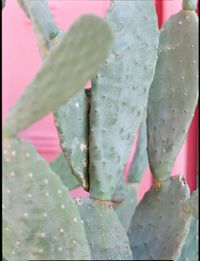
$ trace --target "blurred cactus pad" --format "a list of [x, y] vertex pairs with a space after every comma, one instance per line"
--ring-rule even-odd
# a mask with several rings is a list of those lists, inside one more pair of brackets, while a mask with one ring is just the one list
[[[104, 19], [90, 14], [83, 15], [65, 32], [57, 26], [51, 13], [46, 0], [17, 0], [25, 15], [31, 21], [33, 31], [37, 40], [38, 48], [43, 64], [22, 95], [8, 113], [3, 129], [3, 260], [12, 261], [41, 260], [183, 260], [198, 261], [198, 189], [192, 193], [185, 179], [181, 174], [171, 177], [172, 168], [189, 129], [198, 101], [198, 17], [196, 13], [197, 0], [183, 0], [182, 9], [167, 20], [159, 31], [154, 1], [111, 1]], [[18, 134], [49, 113], [53, 113], [55, 127], [56, 127], [62, 152], [51, 163], [47, 163], [30, 143], [19, 138]], [[148, 165], [154, 182], [139, 203], [137, 196], [137, 189]], [[137, 134], [136, 152], [130, 168], [128, 179], [124, 178], [124, 168], [128, 159], [134, 139]], [[85, 198], [71, 196], [71, 190], [82, 187], [89, 195]], [[84, 85], [91, 80], [91, 87], [87, 90]], [[6, 8], [5, 1], [2, 1], [2, 8]]]

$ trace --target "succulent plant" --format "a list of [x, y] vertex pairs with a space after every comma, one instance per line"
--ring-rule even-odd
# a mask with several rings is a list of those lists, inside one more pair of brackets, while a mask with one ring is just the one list
[[[162, 28], [159, 34], [155, 9], [153, 1], [112, 1], [104, 19], [91, 15], [85, 15], [78, 19], [66, 33], [57, 27], [49, 10], [47, 1], [17, 0], [32, 23], [43, 64], [40, 70], [7, 116], [3, 130], [3, 255], [8, 260], [133, 260], [160, 260], [167, 259], [182, 260], [186, 258], [197, 258], [195, 230], [198, 224], [197, 191], [190, 196], [190, 190], [184, 178], [180, 176], [170, 177], [172, 167], [189, 128], [198, 99], [197, 49], [198, 41], [197, 36], [198, 20], [195, 10], [194, 1], [183, 1], [183, 10], [169, 19]], [[62, 153], [49, 164], [40, 156], [31, 144], [19, 138], [17, 134], [50, 112], [53, 112], [55, 125], [59, 136]], [[154, 179], [153, 185], [138, 204], [137, 187], [148, 164]], [[127, 181], [122, 176], [137, 130], [139, 132], [137, 148]], [[89, 197], [72, 199], [69, 191], [81, 186], [89, 193]], [[93, 86], [89, 89], [84, 89], [84, 85], [90, 79]]]
[[[195, 215], [192, 202], [196, 200], [189, 200], [189, 188], [184, 179], [177, 176], [170, 178], [171, 171], [175, 160], [191, 123], [198, 99], [198, 69], [197, 52], [198, 40], [197, 36], [198, 28], [198, 17], [194, 10], [187, 10], [183, 10], [168, 19], [161, 29], [158, 52], [159, 53], [154, 77], [149, 94], [147, 114], [147, 148], [149, 164], [154, 180], [154, 185], [141, 201], [137, 207], [131, 222], [128, 233], [133, 254], [133, 258], [140, 259], [169, 259], [176, 260], [179, 256], [190, 226], [191, 216], [188, 209]], [[186, 212], [185, 203], [188, 207]]]

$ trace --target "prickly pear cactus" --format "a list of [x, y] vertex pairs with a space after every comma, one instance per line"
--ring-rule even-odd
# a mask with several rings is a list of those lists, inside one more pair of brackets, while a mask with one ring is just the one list
[[188, 130], [194, 114], [198, 99], [198, 16], [194, 10], [183, 10], [173, 16], [171, 16], [161, 29], [159, 48], [159, 52], [154, 79], [149, 94], [148, 110], [147, 115], [148, 153], [149, 163], [154, 179], [161, 180], [165, 180], [169, 178], [174, 162], [183, 142]]
[[61, 153], [55, 160], [50, 163], [50, 166], [53, 171], [59, 176], [65, 186], [70, 190], [76, 188], [80, 186], [80, 184], [76, 177], [75, 177], [71, 174], [71, 170], [69, 166], [64, 157], [63, 153]]
[[2, 10], [4, 8], [6, 0], [2, 0]]
[[123, 170], [129, 155], [134, 135], [138, 128], [147, 102], [149, 88], [152, 80], [157, 57], [158, 35], [157, 22], [155, 9], [152, 1], [117, 1], [111, 4], [106, 16], [106, 20], [113, 31], [114, 37], [114, 43], [105, 64], [100, 69], [92, 85], [92, 94], [90, 114], [90, 138], [89, 142], [90, 146], [89, 155], [90, 161], [89, 172], [91, 173], [90, 180], [90, 192], [93, 197], [104, 200], [110, 200], [123, 173]]
[[114, 209], [121, 223], [127, 232], [132, 218], [132, 217], [135, 211], [135, 209], [138, 203], [137, 190], [137, 185], [135, 184], [130, 184], [124, 181], [125, 180], [120, 180], [119, 184], [112, 198], [113, 206]]
[[197, 0], [183, 0], [182, 6], [184, 11], [185, 9], [187, 11], [188, 10], [192, 10], [192, 11], [196, 10], [197, 6]]
[[[179, 176], [170, 178], [171, 170], [176, 157], [191, 122], [198, 98], [198, 92], [197, 85], [198, 81], [197, 68], [197, 23], [198, 19], [195, 12], [190, 10], [184, 10], [169, 18], [161, 30], [159, 49], [159, 54], [153, 81], [149, 94], [147, 117], [147, 138], [148, 157], [154, 181], [153, 187], [145, 195], [143, 199], [138, 206], [132, 219], [128, 234], [134, 258], [138, 260], [146, 259], [150, 260], [161, 259], [169, 259], [176, 260], [180, 254], [189, 230], [190, 223], [192, 219], [187, 203], [194, 201], [189, 199], [189, 188], [183, 179], [179, 181]], [[176, 66], [178, 62], [181, 66]]]
[[83, 200], [79, 207], [80, 213], [85, 226], [85, 230], [87, 235], [88, 243], [90, 247], [91, 255], [91, 260], [132, 260], [132, 254], [130, 249], [129, 242], [126, 232], [119, 221], [112, 206], [112, 203], [107, 201], [95, 200], [91, 198], [88, 198]]
[[[111, 30], [103, 20], [92, 15], [82, 17], [72, 25], [71, 29], [66, 34], [58, 48], [55, 49], [51, 54], [25, 92], [15, 105], [11, 110], [6, 120], [4, 128], [4, 135], [11, 136], [15, 136], [20, 131], [41, 118], [48, 113], [53, 111], [63, 104], [72, 96], [83, 87], [86, 82], [95, 74], [99, 66], [105, 60], [112, 38]], [[97, 48], [99, 51], [95, 52]], [[90, 40], [91, 37], [93, 41]]]
[[199, 209], [198, 208], [198, 188], [197, 190], [193, 192], [191, 198], [186, 202], [185, 206], [185, 210], [190, 213], [191, 213], [194, 218], [196, 219], [200, 218], [198, 216]]
[[88, 160], [88, 140], [89, 126], [88, 119], [89, 107], [89, 103], [86, 94], [82, 91], [78, 93], [62, 106], [54, 113], [55, 120], [54, 122], [59, 134], [61, 148], [62, 148], [64, 156], [69, 165], [71, 169], [72, 174], [76, 177], [85, 190], [89, 190]]
[[139, 135], [137, 143], [136, 151], [128, 175], [128, 180], [126, 181], [121, 178], [119, 183], [113, 196], [111, 200], [115, 202], [114, 207], [116, 213], [119, 219], [126, 230], [127, 231], [130, 225], [132, 217], [135, 211], [135, 209], [138, 203], [137, 192], [138, 186], [142, 177], [143, 176], [148, 165], [147, 148], [146, 125], [146, 110], [144, 113], [143, 119], [140, 125], [139, 131]]
[[[78, 210], [68, 192], [68, 190], [62, 183], [58, 176], [54, 174], [46, 162], [39, 156], [34, 148], [27, 142], [22, 141], [18, 139], [12, 139], [10, 140], [4, 140], [3, 147], [3, 234], [4, 256], [9, 260], [33, 260], [44, 259], [46, 260], [50, 258], [56, 260], [75, 260], [79, 259], [90, 260], [90, 254], [85, 234], [83, 225], [80, 218]], [[18, 163], [23, 161], [23, 165]]]
[[[65, 159], [71, 168], [71, 171], [79, 181], [85, 190], [89, 191], [88, 159], [88, 119], [89, 103], [86, 94], [82, 90], [54, 112], [54, 122], [57, 129], [60, 141], [60, 145], [63, 151]], [[31, 19], [38, 42], [41, 56], [43, 60], [49, 56], [52, 51], [59, 47], [64, 37], [64, 32], [57, 27], [47, 7], [48, 6], [46, 1], [41, 1], [33, 2], [26, 0], [20, 0], [19, 2], [26, 15]], [[29, 11], [27, 15], [27, 10]]]
[[138, 136], [137, 148], [135, 153], [134, 158], [132, 162], [131, 167], [129, 171], [128, 180], [129, 183], [140, 183], [142, 177], [144, 173], [148, 166], [147, 146], [147, 137], [146, 118], [146, 111], [145, 111], [143, 120], [142, 120], [139, 131]]
[[178, 261], [197, 261], [198, 259], [198, 228], [199, 224], [198, 220], [192, 219], [187, 238], [181, 251], [181, 254], [179, 258], [178, 257]]
[[184, 203], [189, 197], [189, 188], [182, 177], [181, 180], [179, 175], [171, 178], [169, 180], [163, 183], [162, 187], [158, 191], [154, 188], [152, 188], [146, 193], [136, 209], [129, 228], [128, 235], [133, 255], [133, 259], [138, 260], [176, 260], [179, 255], [189, 230], [191, 219], [191, 215], [184, 211]]
[[[197, 42], [197, 17], [194, 11], [196, 6], [193, 0], [184, 0], [182, 11], [170, 18], [161, 30], [157, 65], [158, 32], [156, 14], [153, 1], [112, 1], [108, 10], [105, 21], [92, 15], [85, 15], [72, 25], [67, 34], [57, 27], [49, 10], [47, 1], [17, 0], [32, 23], [44, 64], [6, 120], [3, 132], [3, 253], [6, 260], [96, 260], [156, 260], [171, 259], [180, 261], [187, 260], [196, 261], [197, 256], [196, 247], [197, 239], [195, 230], [198, 222], [193, 217], [198, 218], [197, 199], [197, 191], [190, 198], [189, 188], [184, 179], [179, 176], [169, 178], [173, 164], [190, 124], [197, 101]], [[63, 152], [51, 163], [47, 164], [30, 144], [15, 137], [17, 133], [50, 112], [53, 112], [56, 126]], [[137, 188], [149, 160], [155, 183], [137, 206]], [[123, 172], [134, 137], [140, 127], [137, 149], [127, 183], [123, 178]], [[69, 190], [81, 186], [90, 193], [89, 197], [84, 199], [70, 197]], [[113, 32], [114, 42], [106, 62], [102, 64], [109, 50], [112, 38], [108, 23]], [[92, 77], [92, 89], [79, 91]], [[145, 148], [148, 147], [148, 159]]]
[[34, 31], [36, 35], [36, 37], [38, 41], [39, 51], [43, 58], [47, 57], [48, 53], [49, 48], [50, 50], [51, 44], [51, 40], [53, 40], [59, 33], [59, 29], [58, 29], [50, 12], [48, 12], [48, 2], [45, 0], [39, 0], [35, 1], [29, 0], [18, 0], [18, 2], [26, 14], [29, 19], [31, 20]]

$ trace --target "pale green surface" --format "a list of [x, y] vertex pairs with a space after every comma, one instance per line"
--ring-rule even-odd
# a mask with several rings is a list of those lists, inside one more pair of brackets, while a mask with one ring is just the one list
[[87, 190], [89, 189], [88, 166], [88, 132], [89, 134], [88, 125], [88, 114], [89, 104], [85, 92], [81, 91], [74, 96], [66, 103], [62, 106], [54, 113], [55, 121], [54, 120], [59, 135], [61, 148], [62, 148], [64, 155], [71, 169], [72, 174], [76, 177], [81, 185]]
[[106, 23], [103, 20], [92, 15], [85, 15], [76, 21], [65, 35], [60, 45], [51, 54], [35, 77], [22, 96], [11, 110], [5, 122], [4, 131], [4, 135], [9, 136], [15, 136], [18, 132], [22, 130], [65, 103], [71, 97], [77, 92], [82, 89], [84, 85], [97, 71], [100, 65], [105, 59], [109, 49], [112, 39], [112, 35], [110, 30]]
[[145, 111], [142, 122], [141, 122], [138, 135], [137, 147], [134, 156], [128, 175], [128, 182], [133, 183], [140, 183], [141, 179], [145, 172], [148, 166], [147, 146], [147, 136], [146, 117], [146, 111]]
[[2, 0], [2, 10], [4, 8], [6, 0]]
[[188, 12], [180, 11], [177, 15], [171, 16], [161, 29], [159, 48], [159, 55], [152, 85], [149, 94], [149, 103], [147, 115], [147, 128], [148, 138], [147, 142], [149, 163], [154, 179], [165, 180], [169, 178], [173, 165], [183, 143], [193, 118], [198, 99], [198, 18], [195, 12]]
[[198, 220], [192, 219], [188, 235], [181, 252], [180, 258], [179, 256], [178, 261], [196, 261], [200, 260], [198, 258], [199, 251], [198, 250], [198, 237], [199, 239], [198, 232], [198, 228], [199, 224]]
[[161, 189], [157, 191], [153, 188], [152, 188], [146, 193], [136, 209], [129, 228], [128, 234], [134, 260], [176, 260], [180, 253], [188, 233], [191, 220], [191, 215], [184, 212], [184, 201], [189, 198], [189, 188], [183, 179], [181, 180], [180, 176], [175, 176], [164, 182]]
[[69, 166], [64, 157], [63, 153], [61, 153], [55, 160], [50, 163], [50, 166], [53, 171], [59, 176], [65, 186], [70, 190], [71, 190], [80, 186], [80, 184], [76, 177], [73, 176], [71, 172], [71, 170]]
[[91, 125], [89, 145], [90, 159], [89, 174], [90, 172], [90, 192], [93, 197], [104, 200], [110, 200], [123, 173], [124, 167], [128, 159], [134, 135], [139, 127], [147, 101], [149, 88], [153, 77], [157, 56], [158, 37], [159, 33], [157, 27], [157, 18], [154, 6], [153, 1], [117, 1], [112, 4], [106, 15], [106, 20], [109, 24], [114, 34], [114, 42], [108, 58], [102, 67], [101, 67], [97, 76], [93, 81], [91, 109], [90, 114], [90, 127]]
[[53, 17], [48, 9], [48, 2], [45, 0], [18, 0], [18, 2], [22, 9], [23, 9], [27, 16], [31, 20], [34, 31], [36, 35], [39, 47], [40, 53], [44, 59], [47, 54], [48, 54], [48, 50], [50, 47], [50, 40], [55, 38], [58, 35], [59, 31], [54, 21]]
[[191, 197], [186, 203], [186, 207], [187, 209], [195, 219], [198, 219], [199, 217], [199, 212], [198, 214], [199, 210], [198, 197], [198, 193], [199, 193], [198, 189], [196, 190], [192, 193]]
[[[127, 232], [136, 207], [138, 203], [137, 190], [137, 185], [135, 184], [129, 184], [122, 180], [117, 187], [116, 191], [112, 199], [113, 202], [114, 200], [114, 209], [121, 223], [125, 229]], [[115, 202], [116, 200], [116, 204]]]
[[196, 10], [197, 8], [197, 6], [198, 0], [183, 0], [183, 1], [182, 5], [184, 10]]
[[132, 260], [132, 256], [127, 235], [125, 230], [118, 219], [115, 212], [111, 206], [102, 206], [94, 200], [90, 198], [87, 198], [82, 201], [81, 205], [79, 202], [79, 210], [84, 224], [89, 246], [90, 246], [91, 256], [91, 260]]
[[[88, 111], [89, 105], [84, 91], [81, 91], [75, 95], [67, 102], [54, 112], [54, 120], [60, 140], [60, 144], [67, 162], [65, 164], [63, 157], [57, 160], [54, 165], [57, 173], [59, 173], [61, 178], [65, 185], [68, 183], [69, 190], [78, 184], [82, 184], [85, 189], [89, 190], [88, 169], [88, 152], [87, 148], [88, 144]], [[42, 58], [45, 59], [50, 55], [51, 51], [59, 47], [64, 37], [64, 33], [62, 30], [58, 29], [53, 20], [46, 1], [35, 1], [21, 0], [20, 3], [25, 5], [29, 10], [29, 12], [36, 36], [38, 40], [38, 44]], [[67, 169], [68, 174], [73, 174], [78, 178], [79, 182], [69, 175], [65, 176], [63, 172], [63, 167], [66, 171], [66, 166], [68, 163], [71, 170]], [[61, 171], [57, 168], [61, 166]], [[26, 11], [23, 7], [22, 5], [23, 10]], [[55, 37], [55, 32], [57, 33]]]
[[27, 142], [21, 141], [17, 139], [13, 139], [10, 141], [4, 142], [3, 147], [3, 227], [4, 234], [3, 239], [3, 251], [4, 255], [9, 261], [36, 260], [46, 259], [47, 260], [83, 260], [89, 260], [90, 256], [83, 225], [77, 208], [69, 194], [68, 190], [62, 183], [60, 179], [50, 168], [43, 158], [39, 156], [33, 146]]

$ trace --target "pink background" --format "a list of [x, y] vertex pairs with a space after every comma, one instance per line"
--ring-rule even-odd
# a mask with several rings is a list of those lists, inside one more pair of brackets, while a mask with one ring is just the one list
[[[25, 89], [41, 66], [42, 62], [38, 51], [36, 39], [33, 33], [31, 24], [18, 5], [16, 0], [8, 0], [2, 14], [2, 46], [2, 55], [3, 97], [3, 121], [9, 110], [14, 104], [16, 100], [20, 97]], [[109, 1], [62, 1], [50, 0], [49, 6], [52, 13], [58, 26], [66, 31], [72, 23], [75, 20], [81, 15], [87, 13], [92, 13], [103, 17], [109, 5]], [[53, 123], [53, 116], [50, 114], [21, 133], [20, 136], [34, 144], [41, 155], [49, 162], [55, 158], [59, 154], [60, 150], [59, 143], [56, 130]], [[172, 175], [180, 174], [185, 176], [192, 192], [196, 187], [197, 165], [197, 117], [198, 112], [197, 110], [192, 124], [186, 140], [173, 167]], [[172, 1], [156, 1], [156, 5], [158, 16], [159, 26], [171, 15], [177, 12], [181, 9], [181, 4], [182, 0]], [[152, 179], [148, 168], [143, 178], [139, 188], [139, 199], [150, 188]], [[135, 145], [133, 145], [132, 151], [125, 170], [126, 175], [129, 168], [129, 164], [134, 154]], [[74, 195], [87, 195], [81, 188], [71, 193]]]

